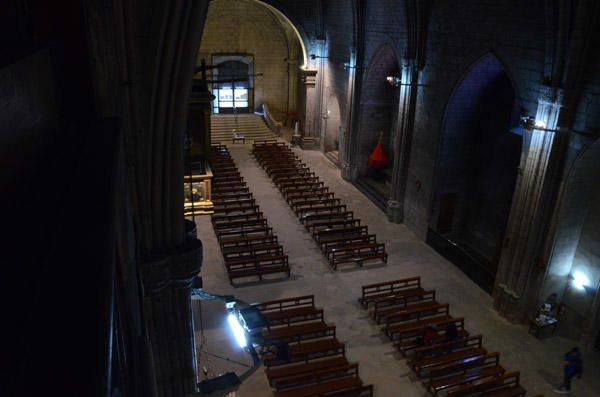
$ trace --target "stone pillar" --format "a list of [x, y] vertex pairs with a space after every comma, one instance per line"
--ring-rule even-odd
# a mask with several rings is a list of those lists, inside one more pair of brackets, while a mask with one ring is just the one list
[[300, 84], [299, 88], [301, 91], [300, 95], [304, 99], [302, 112], [300, 121], [302, 140], [302, 147], [311, 148], [316, 145], [318, 148], [319, 142], [319, 132], [317, 129], [316, 120], [321, 116], [316, 113], [317, 104], [320, 99], [317, 94], [316, 83], [317, 70], [313, 69], [301, 69], [299, 74], [300, 76]]
[[495, 308], [512, 321], [523, 321], [527, 316], [527, 305], [530, 292], [529, 288], [538, 271], [544, 271], [537, 254], [543, 239], [542, 233], [547, 209], [549, 205], [551, 186], [560, 182], [560, 173], [547, 172], [560, 156], [566, 139], [557, 139], [558, 132], [556, 128], [559, 116], [563, 106], [563, 96], [560, 88], [546, 87], [539, 101], [536, 120], [544, 122], [545, 128], [532, 130], [525, 161], [513, 198], [502, 255], [500, 259], [493, 296]]
[[360, 108], [359, 104], [360, 98], [361, 84], [360, 73], [357, 74], [357, 49], [351, 48], [350, 59], [348, 71], [348, 100], [346, 106], [348, 110], [347, 121], [347, 128], [344, 134], [343, 146], [341, 143], [339, 156], [341, 171], [341, 175], [345, 180], [353, 182], [358, 178], [358, 170], [356, 166], [356, 154], [357, 152], [353, 146], [357, 140], [357, 135], [359, 130], [360, 114]]
[[199, 87], [199, 89], [193, 89], [189, 103], [188, 122], [187, 126], [191, 140], [191, 151], [193, 160], [199, 157], [207, 158], [211, 143], [211, 102], [216, 98], [204, 87]]
[[398, 137], [396, 141], [398, 145], [394, 159], [390, 196], [387, 206], [387, 214], [388, 218], [391, 222], [400, 223], [403, 221], [404, 213], [404, 204], [408, 171], [410, 152], [414, 123], [416, 99], [419, 70], [414, 60], [409, 60], [402, 69], [402, 85], [400, 85], [399, 104], [399, 116], [394, 130]]
[[160, 256], [156, 256], [141, 266], [144, 295], [144, 313], [148, 336], [150, 340], [157, 388], [157, 397], [180, 397], [196, 390], [196, 374], [195, 347], [190, 294], [191, 282], [200, 271], [202, 260], [202, 244], [199, 240], [188, 237], [184, 246]]

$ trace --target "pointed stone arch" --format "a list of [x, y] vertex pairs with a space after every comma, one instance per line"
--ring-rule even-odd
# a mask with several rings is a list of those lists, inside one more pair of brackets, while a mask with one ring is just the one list
[[430, 214], [428, 242], [465, 271], [472, 279], [489, 292], [493, 286], [506, 228], [510, 213], [513, 194], [515, 190], [523, 143], [518, 125], [520, 112], [517, 93], [504, 65], [495, 54], [488, 52], [471, 64], [457, 83], [447, 103], [442, 124], [436, 171], [435, 185]]
[[[391, 43], [385, 42], [374, 53], [365, 72], [361, 93], [360, 109], [360, 121], [353, 162], [357, 171], [358, 185], [381, 209], [385, 210], [390, 193], [394, 157], [399, 155], [398, 134], [399, 88], [391, 85], [386, 78], [390, 76], [400, 76], [401, 70], [401, 65], [396, 51]], [[382, 170], [373, 170], [367, 164], [368, 157], [379, 141], [380, 135], [382, 136], [382, 143], [385, 152], [389, 159], [388, 165]]]

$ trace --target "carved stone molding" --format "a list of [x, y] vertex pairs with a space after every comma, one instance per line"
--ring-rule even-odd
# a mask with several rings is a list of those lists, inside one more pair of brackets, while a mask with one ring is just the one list
[[316, 80], [317, 70], [313, 69], [301, 69], [300, 72], [300, 77], [302, 82], [306, 85], [312, 86], [316, 85]]
[[564, 106], [564, 91], [562, 88], [544, 85], [541, 85], [540, 89], [538, 102], [542, 104], [551, 104], [557, 106]]
[[144, 263], [141, 267], [143, 284], [146, 294], [159, 294], [165, 289], [171, 286], [178, 288], [188, 288], [194, 277], [199, 274], [201, 267], [203, 255], [202, 244], [200, 240], [188, 237], [184, 245], [164, 255], [156, 256], [151, 260]]

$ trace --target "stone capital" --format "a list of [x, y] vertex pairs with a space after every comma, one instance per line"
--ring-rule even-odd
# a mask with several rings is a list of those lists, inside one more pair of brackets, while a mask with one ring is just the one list
[[167, 288], [171, 287], [180, 288], [189, 288], [194, 277], [198, 275], [201, 268], [203, 253], [202, 244], [200, 240], [188, 237], [184, 245], [161, 255], [156, 255], [142, 264], [141, 269], [143, 286], [147, 294], [160, 294]]
[[545, 104], [557, 106], [564, 106], [564, 91], [562, 88], [543, 85], [540, 88], [538, 103]]

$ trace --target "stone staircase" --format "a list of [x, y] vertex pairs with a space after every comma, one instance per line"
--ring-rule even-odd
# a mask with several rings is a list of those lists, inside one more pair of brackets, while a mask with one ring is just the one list
[[217, 141], [223, 144], [231, 143], [234, 128], [238, 134], [246, 138], [246, 144], [258, 140], [276, 139], [277, 137], [269, 128], [260, 116], [253, 114], [238, 114], [237, 118], [230, 114], [220, 115], [211, 115], [211, 140], [214, 145]]

